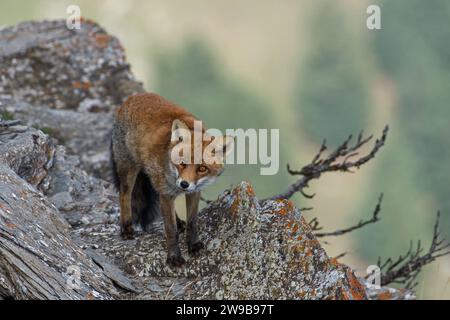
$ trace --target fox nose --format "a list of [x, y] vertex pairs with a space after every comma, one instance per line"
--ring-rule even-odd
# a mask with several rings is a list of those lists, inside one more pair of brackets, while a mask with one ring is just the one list
[[186, 189], [189, 187], [189, 183], [188, 182], [183, 180], [183, 181], [180, 182], [180, 184], [181, 188]]

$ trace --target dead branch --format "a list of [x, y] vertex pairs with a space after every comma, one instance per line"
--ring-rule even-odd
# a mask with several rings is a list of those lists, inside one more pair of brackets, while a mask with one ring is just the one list
[[332, 258], [337, 260], [341, 258], [342, 258], [347, 255], [347, 252], [344, 252]]
[[213, 202], [212, 200], [209, 200], [201, 196], [200, 199], [202, 201], [206, 203], [204, 204], [209, 204]]
[[309, 225], [311, 229], [313, 232], [318, 231], [323, 229], [324, 228], [319, 226], [319, 222], [317, 218], [318, 217], [314, 217], [309, 223]]
[[320, 149], [313, 159], [311, 163], [305, 166], [300, 171], [292, 170], [288, 164], [287, 169], [291, 175], [300, 175], [302, 177], [290, 186], [286, 192], [262, 200], [290, 199], [297, 192], [308, 198], [313, 198], [314, 194], [310, 195], [305, 193], [304, 189], [308, 187], [311, 180], [319, 178], [323, 173], [336, 171], [347, 172], [353, 172], [352, 169], [358, 169], [367, 162], [375, 157], [380, 148], [384, 146], [388, 133], [389, 127], [386, 125], [380, 138], [376, 140], [374, 145], [369, 153], [355, 160], [350, 160], [359, 155], [360, 149], [373, 139], [373, 135], [364, 139], [363, 132], [360, 133], [355, 144], [349, 147], [352, 138], [351, 134], [345, 141], [326, 157], [322, 154], [327, 150], [326, 139], [322, 144]]
[[[381, 205], [383, 198], [383, 194], [380, 194], [379, 198], [371, 219], [365, 221], [361, 220], [360, 220], [358, 224], [348, 228], [338, 230], [331, 232], [318, 233], [314, 233], [316, 237], [317, 237], [339, 236], [348, 233], [372, 223], [375, 223], [380, 220], [379, 215], [379, 213], [381, 209]], [[313, 222], [312, 227], [313, 231], [317, 231], [323, 228], [318, 228], [318, 223], [317, 218], [314, 218], [314, 219], [310, 221], [310, 227]]]
[[440, 212], [438, 211], [434, 229], [432, 241], [430, 247], [426, 253], [422, 255], [423, 249], [420, 240], [417, 243], [416, 247], [414, 249], [412, 240], [409, 249], [405, 255], [400, 255], [395, 261], [389, 257], [385, 262], [381, 263], [381, 258], [378, 259], [378, 265], [381, 270], [381, 285], [384, 286], [393, 283], [406, 284], [406, 288], [410, 289], [415, 287], [418, 283], [414, 281], [424, 266], [434, 261], [439, 257], [450, 254], [450, 249], [446, 250], [450, 247], [450, 243], [444, 243], [444, 239], [440, 239], [439, 226]]

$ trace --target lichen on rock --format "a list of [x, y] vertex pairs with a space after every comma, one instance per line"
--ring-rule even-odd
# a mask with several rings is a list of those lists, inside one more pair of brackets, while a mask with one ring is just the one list
[[[243, 182], [234, 188], [225, 192], [200, 212], [199, 218], [200, 234], [206, 248], [199, 257], [187, 259], [187, 264], [179, 269], [172, 269], [166, 265], [163, 230], [160, 222], [149, 234], [139, 234], [136, 240], [122, 241], [118, 236], [117, 230], [102, 232], [98, 229], [83, 230], [81, 233], [87, 243], [105, 243], [99, 250], [111, 258], [121, 259], [121, 266], [139, 278], [186, 278], [191, 282], [184, 298], [260, 299], [366, 299], [364, 287], [349, 268], [330, 259], [313, 234], [297, 208], [290, 201], [267, 201], [261, 204], [256, 197], [249, 182]], [[122, 258], [118, 257], [117, 252], [122, 252]], [[183, 254], [187, 255], [184, 245]]]
[[[64, 21], [28, 22], [0, 30], [0, 113], [11, 115], [23, 123], [0, 123], [0, 298], [31, 299], [248, 299], [319, 299], [412, 298], [411, 292], [384, 288], [371, 288], [348, 267], [329, 257], [294, 204], [289, 200], [259, 201], [249, 181], [243, 182], [220, 195], [199, 213], [199, 234], [206, 247], [197, 257], [189, 257], [183, 240], [180, 246], [188, 263], [177, 270], [166, 265], [166, 252], [162, 222], [158, 220], [148, 233], [138, 232], [134, 240], [124, 241], [119, 236], [118, 215], [118, 195], [109, 183], [101, 178], [108, 178], [108, 149], [112, 115], [116, 107], [130, 94], [143, 91], [143, 86], [133, 77], [119, 41], [93, 22], [83, 20], [81, 30], [66, 30]], [[67, 268], [72, 265], [80, 266], [82, 273], [81, 286], [75, 290], [67, 287]]]

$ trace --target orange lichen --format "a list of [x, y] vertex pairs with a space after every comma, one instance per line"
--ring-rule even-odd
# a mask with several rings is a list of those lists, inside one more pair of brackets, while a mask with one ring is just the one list
[[248, 184], [247, 187], [246, 191], [247, 191], [248, 194], [254, 196], [255, 194], [254, 190], [252, 186], [253, 185]]
[[340, 266], [341, 265], [336, 258], [331, 258], [329, 261], [331, 265], [335, 266], [336, 267]]
[[364, 286], [359, 281], [351, 270], [347, 270], [347, 276], [349, 284], [349, 288], [350, 292], [352, 295], [353, 299], [358, 300], [364, 300], [366, 297]]
[[293, 232], [296, 233], [297, 233], [297, 232], [299, 228], [298, 224], [295, 224], [293, 228], [292, 229]]
[[96, 25], [96, 24], [92, 19], [86, 18], [82, 16], [80, 18], [80, 22], [83, 23], [92, 25]]
[[286, 199], [285, 202], [286, 205], [289, 211], [292, 211], [294, 209], [294, 205], [292, 201]]
[[304, 253], [305, 249], [305, 247], [303, 243], [299, 243], [301, 244], [291, 246], [290, 249], [291, 253], [295, 255], [295, 254], [299, 254]]
[[106, 34], [97, 34], [94, 36], [97, 46], [103, 49], [107, 47], [111, 38], [111, 36]]
[[10, 222], [6, 222], [6, 226], [11, 229], [17, 228], [16, 227], [16, 225], [14, 223]]
[[283, 207], [281, 208], [280, 209], [276, 211], [279, 215], [285, 215], [289, 212]]
[[350, 300], [350, 299], [349, 295], [345, 292], [345, 290], [341, 288], [339, 291], [341, 295], [342, 296], [337, 298], [342, 298], [344, 300]]
[[234, 199], [232, 205], [231, 203], [230, 210], [231, 214], [234, 218], [236, 216], [238, 212], [239, 204], [241, 202], [239, 194], [240, 188], [237, 188], [233, 190]]
[[319, 241], [316, 238], [308, 240], [308, 245], [311, 247], [316, 247], [320, 246], [320, 245]]
[[379, 294], [378, 295], [378, 299], [381, 300], [391, 300], [392, 298], [392, 294], [388, 291], [384, 292], [383, 292]]
[[309, 257], [313, 255], [313, 253], [311, 249], [309, 248], [305, 251], [305, 255]]
[[72, 83], [72, 86], [74, 89], [87, 90], [91, 87], [91, 83], [88, 81], [82, 82], [76, 81]]

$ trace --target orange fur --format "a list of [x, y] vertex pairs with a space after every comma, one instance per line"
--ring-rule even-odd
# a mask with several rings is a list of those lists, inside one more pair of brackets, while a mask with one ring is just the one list
[[[178, 238], [174, 200], [177, 195], [186, 190], [187, 216], [187, 236], [188, 248], [191, 253], [195, 253], [203, 247], [197, 236], [196, 218], [200, 196], [200, 189], [213, 181], [223, 171], [223, 164], [219, 163], [211, 164], [194, 164], [172, 163], [170, 153], [172, 149], [180, 141], [171, 141], [174, 121], [178, 120], [190, 130], [193, 137], [194, 121], [199, 120], [186, 110], [156, 94], [150, 93], [143, 93], [129, 97], [116, 112], [112, 141], [112, 153], [116, 173], [120, 182], [120, 197], [122, 236], [127, 239], [132, 237], [133, 229], [131, 224], [133, 195], [138, 194], [142, 198], [146, 191], [136, 192], [134, 185], [145, 186], [139, 179], [141, 171], [149, 178], [151, 186], [155, 189], [158, 195], [159, 207], [164, 220], [166, 237], [168, 245], [168, 263], [177, 266], [184, 262], [178, 246]], [[203, 148], [210, 144], [210, 141], [202, 141]], [[181, 187], [188, 182], [189, 188]]]

